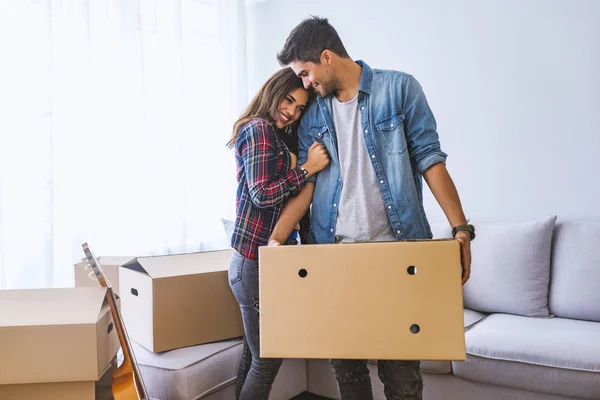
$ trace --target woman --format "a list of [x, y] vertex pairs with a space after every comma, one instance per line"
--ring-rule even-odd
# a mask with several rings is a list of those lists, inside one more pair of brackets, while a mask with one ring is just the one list
[[290, 151], [290, 146], [296, 147], [298, 121], [314, 95], [312, 91], [304, 88], [301, 79], [288, 67], [273, 74], [262, 87], [238, 121], [234, 124], [233, 135], [227, 146], [235, 149], [238, 185], [236, 201], [236, 219], [231, 243], [234, 252], [229, 270], [229, 283], [240, 306], [244, 327], [245, 344], [237, 381], [237, 397], [242, 400], [253, 400], [268, 399], [272, 384], [281, 365], [282, 359], [265, 359], [259, 357], [258, 248], [267, 244], [284, 202], [289, 198], [298, 194], [309, 178], [327, 166], [330, 160], [324, 147], [316, 142], [308, 151], [306, 163], [298, 167], [296, 163], [297, 156]]

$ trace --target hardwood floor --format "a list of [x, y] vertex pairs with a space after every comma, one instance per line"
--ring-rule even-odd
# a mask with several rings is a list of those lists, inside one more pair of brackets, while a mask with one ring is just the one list
[[316, 395], [308, 392], [304, 392], [290, 400], [332, 400], [329, 398], [325, 397]]

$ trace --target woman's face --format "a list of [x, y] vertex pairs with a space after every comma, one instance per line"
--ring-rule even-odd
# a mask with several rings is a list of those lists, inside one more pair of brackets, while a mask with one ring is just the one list
[[306, 107], [308, 100], [308, 91], [303, 88], [298, 88], [287, 94], [279, 106], [278, 110], [278, 114], [276, 117], [276, 126], [280, 129], [293, 123], [299, 119]]

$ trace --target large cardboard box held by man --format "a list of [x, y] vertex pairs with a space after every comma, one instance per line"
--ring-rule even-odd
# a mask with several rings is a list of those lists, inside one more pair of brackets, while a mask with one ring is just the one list
[[122, 265], [120, 269], [121, 308], [129, 335], [135, 341], [151, 351], [158, 352], [242, 336], [243, 332], [240, 308], [231, 290], [228, 280], [228, 270], [231, 258], [231, 250], [223, 250], [175, 255], [140, 257]]
[[[26, 290], [0, 290], [0, 385], [12, 385], [57, 382], [95, 382], [100, 378], [118, 351], [120, 344], [106, 298], [106, 288], [90, 288], [38, 289]], [[17, 386], [10, 390], [20, 390]]]
[[[119, 266], [133, 259], [135, 257], [119, 256], [98, 256], [97, 260], [111, 285], [115, 294], [120, 295], [119, 288]], [[100, 286], [97, 280], [90, 278], [89, 273], [90, 275], [91, 270], [86, 270], [85, 268], [88, 264], [87, 260], [82, 261], [74, 264], [75, 287], [100, 287]]]
[[455, 240], [424, 240], [391, 242], [264, 247], [259, 248], [260, 341], [262, 357], [423, 360], [464, 360], [466, 356], [464, 336], [460, 251], [459, 242]]

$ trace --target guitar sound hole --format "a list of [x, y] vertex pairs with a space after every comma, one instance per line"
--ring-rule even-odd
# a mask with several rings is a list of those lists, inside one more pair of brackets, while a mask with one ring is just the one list
[[131, 290], [132, 295], [137, 296], [138, 296], [138, 290], [133, 288]]
[[298, 273], [298, 274], [301, 278], [305, 278], [307, 276], [307, 272], [306, 269], [300, 269]]
[[410, 275], [415, 275], [417, 272], [417, 267], [413, 266], [409, 266], [407, 269], [407, 273]]
[[107, 334], [111, 334], [109, 333], [113, 330], [114, 326], [113, 323], [111, 323], [108, 325]]
[[415, 324], [413, 324], [412, 326], [411, 324], [410, 331], [414, 334], [415, 334], [419, 333], [420, 329], [419, 325]]

